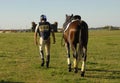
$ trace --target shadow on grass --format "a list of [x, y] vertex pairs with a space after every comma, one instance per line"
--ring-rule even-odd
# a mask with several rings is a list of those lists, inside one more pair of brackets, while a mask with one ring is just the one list
[[107, 45], [114, 46], [118, 45], [119, 44], [111, 43], [107, 43]]
[[23, 82], [17, 82], [7, 81], [1, 80], [0, 83], [25, 83]]
[[[94, 73], [90, 75], [86, 74], [85, 77], [92, 78], [97, 78], [110, 79], [120, 79], [120, 70], [111, 70], [97, 69], [86, 69], [87, 72], [92, 71], [92, 72], [96, 72], [96, 74]], [[105, 76], [104, 72], [105, 73], [107, 74]], [[111, 73], [109, 74], [106, 73]], [[100, 75], [100, 73], [101, 73], [101, 74]]]

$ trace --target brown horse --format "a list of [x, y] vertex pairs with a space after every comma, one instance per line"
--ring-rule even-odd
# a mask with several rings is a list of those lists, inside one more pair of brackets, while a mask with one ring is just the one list
[[86, 22], [82, 21], [80, 16], [78, 15], [73, 16], [73, 14], [70, 16], [66, 15], [66, 20], [64, 24], [63, 25], [64, 30], [63, 35], [63, 39], [64, 37], [65, 44], [67, 51], [67, 59], [69, 72], [71, 71], [71, 67], [70, 54], [70, 46], [71, 48], [73, 53], [74, 61], [74, 72], [77, 73], [78, 71], [78, 63], [80, 59], [80, 54], [82, 58], [81, 76], [84, 76], [85, 70], [86, 61], [87, 55], [87, 51], [88, 35], [88, 26]]
[[33, 33], [34, 31], [35, 33], [35, 29], [37, 25], [35, 22], [31, 22], [32, 26], [31, 28]]

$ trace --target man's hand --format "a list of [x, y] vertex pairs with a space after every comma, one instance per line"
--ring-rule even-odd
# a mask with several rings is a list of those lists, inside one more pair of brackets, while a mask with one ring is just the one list
[[35, 45], [38, 45], [37, 39], [35, 42]]
[[55, 42], [57, 41], [53, 40], [53, 44], [57, 43]]
[[34, 35], [34, 39], [35, 45], [38, 45], [37, 37], [37, 33], [35, 31]]

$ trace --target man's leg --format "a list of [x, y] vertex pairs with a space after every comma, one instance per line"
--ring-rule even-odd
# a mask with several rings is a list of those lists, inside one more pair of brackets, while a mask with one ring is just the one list
[[43, 50], [44, 42], [41, 36], [40, 39], [40, 43], [39, 47], [41, 58], [41, 66], [44, 66], [44, 54]]
[[46, 42], [45, 46], [46, 56], [46, 67], [48, 68], [49, 67], [50, 59], [50, 40], [49, 38]]

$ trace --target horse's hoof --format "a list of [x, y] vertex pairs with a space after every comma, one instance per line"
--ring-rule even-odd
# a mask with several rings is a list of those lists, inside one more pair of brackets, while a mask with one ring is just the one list
[[75, 70], [74, 73], [78, 73], [78, 70]]
[[69, 64], [68, 67], [69, 72], [71, 72], [71, 64]]
[[78, 69], [76, 67], [74, 70], [74, 73], [78, 73]]
[[69, 69], [69, 72], [71, 72], [71, 69]]
[[85, 72], [81, 72], [81, 77], [84, 77]]
[[44, 65], [44, 63], [41, 63], [41, 67], [45, 66]]

